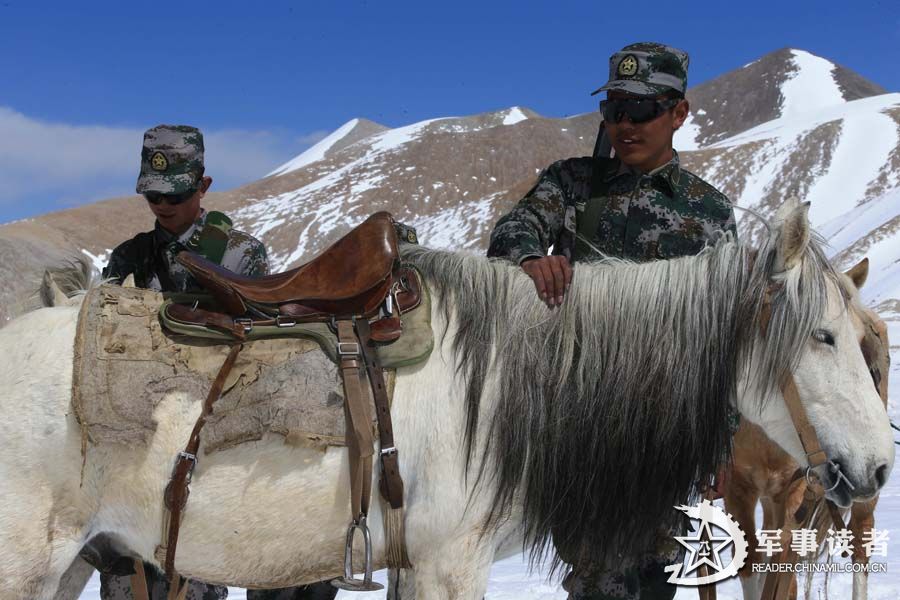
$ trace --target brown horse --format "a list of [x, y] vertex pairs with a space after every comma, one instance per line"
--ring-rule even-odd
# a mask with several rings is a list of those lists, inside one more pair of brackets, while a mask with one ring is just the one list
[[[744, 419], [734, 439], [734, 460], [724, 491], [725, 506], [747, 535], [749, 557], [759, 556], [755, 520], [755, 509], [758, 501], [763, 504], [763, 530], [782, 529], [781, 548], [790, 548], [792, 530], [801, 527], [795, 516], [807, 490], [805, 478], [794, 479], [799, 466], [790, 456], [768, 438], [759, 427]], [[879, 394], [887, 407], [888, 377], [890, 358], [886, 325], [875, 312], [864, 307], [860, 301], [858, 292], [868, 276], [868, 259], [864, 259], [845, 273], [841, 283], [844, 293], [851, 299], [849, 304], [859, 321], [860, 345]], [[853, 504], [848, 528], [852, 531], [855, 539], [861, 539], [863, 532], [874, 528], [875, 499]], [[762, 598], [763, 581], [759, 574], [752, 574], [749, 560], [740, 573], [745, 600]], [[808, 527], [819, 530], [820, 541], [828, 527], [833, 527], [831, 514], [824, 506], [824, 501], [821, 497], [817, 502], [816, 521]], [[863, 600], [866, 596], [866, 572], [854, 573], [853, 600]], [[855, 544], [852, 557], [853, 563], [868, 563], [862, 544]], [[791, 577], [788, 598], [795, 599], [797, 595], [796, 578]]]

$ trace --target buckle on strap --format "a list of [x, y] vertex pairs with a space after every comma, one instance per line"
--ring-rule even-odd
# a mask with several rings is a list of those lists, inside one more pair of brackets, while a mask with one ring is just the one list
[[382, 448], [380, 451], [381, 456], [383, 457], [391, 455], [397, 455], [398, 451], [396, 447], [395, 446], [391, 446], [386, 448]]
[[292, 317], [288, 317], [281, 315], [277, 315], [275, 319], [275, 323], [277, 327], [282, 328], [287, 328], [294, 327], [297, 323], [296, 319]]
[[234, 323], [243, 326], [244, 333], [248, 333], [252, 331], [253, 327], [253, 323], [252, 319], [245, 317], [238, 317], [233, 319]]
[[175, 463], [174, 463], [171, 477], [174, 478], [176, 470], [181, 462], [185, 460], [191, 463], [188, 469], [186, 479], [187, 484], [191, 482], [193, 472], [197, 466], [198, 460], [196, 455], [185, 451], [180, 451], [176, 457]]
[[[344, 575], [331, 581], [332, 586], [347, 591], [375, 591], [383, 589], [383, 585], [372, 580], [372, 547], [371, 536], [366, 521], [366, 515], [362, 514], [349, 525], [347, 533], [344, 558]], [[357, 579], [353, 577], [353, 568], [352, 557], [354, 536], [356, 530], [360, 530], [363, 535], [365, 552], [363, 578]]]
[[337, 352], [339, 356], [360, 356], [360, 345], [356, 342], [338, 342], [337, 347]]

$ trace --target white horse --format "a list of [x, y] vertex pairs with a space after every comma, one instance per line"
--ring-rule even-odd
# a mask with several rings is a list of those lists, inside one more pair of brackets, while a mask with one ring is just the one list
[[[829, 471], [820, 473], [834, 501], [843, 506], [875, 495], [893, 467], [894, 448], [887, 416], [871, 383], [835, 274], [808, 230], [807, 206], [786, 205], [754, 260], [749, 249], [727, 237], [697, 256], [642, 264], [614, 260], [578, 266], [565, 303], [558, 310], [547, 310], [520, 269], [502, 262], [415, 247], [404, 250], [404, 258], [419, 267], [433, 293], [433, 323], [439, 343], [426, 363], [398, 370], [392, 412], [406, 492], [406, 531], [411, 568], [393, 580], [390, 597], [480, 599], [485, 591], [489, 568], [499, 547], [524, 539], [536, 555], [557, 551], [569, 563], [642, 551], [655, 541], [656, 526], [670, 523], [674, 506], [696, 497], [696, 482], [712, 474], [729, 453], [728, 400], [803, 465], [807, 462], [777, 384], [791, 370], [810, 420], [826, 453], [853, 485], [852, 491]], [[103, 532], [124, 550], [152, 562], [161, 533], [163, 492], [176, 454], [182, 449], [201, 407], [196, 399], [172, 392], [155, 407], [156, 432], [147, 445], [89, 445], [82, 465], [82, 437], [70, 406], [77, 307], [59, 307], [31, 312], [0, 329], [0, 441], [0, 483], [0, 597], [11, 600], [52, 599], [61, 577], [87, 540]], [[338, 575], [349, 512], [346, 451], [334, 447], [326, 452], [288, 446], [275, 436], [200, 458], [180, 535], [176, 569], [186, 577], [237, 586], [271, 588], [316, 581]], [[371, 512], [376, 568], [385, 562], [380, 507], [376, 502]], [[772, 281], [782, 284], [771, 299], [772, 318], [764, 337], [758, 324], [764, 296]]]

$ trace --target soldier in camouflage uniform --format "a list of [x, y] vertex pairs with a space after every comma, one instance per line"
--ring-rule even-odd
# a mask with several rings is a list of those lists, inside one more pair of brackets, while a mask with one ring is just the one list
[[[200, 286], [187, 270], [175, 261], [175, 255], [184, 250], [194, 252], [236, 273], [252, 277], [266, 275], [269, 269], [265, 246], [254, 237], [233, 228], [231, 220], [223, 213], [201, 209], [200, 202], [213, 181], [205, 172], [203, 157], [204, 148], [202, 133], [194, 127], [161, 125], [147, 131], [144, 136], [141, 165], [136, 191], [144, 196], [156, 220], [154, 230], [140, 234], [118, 246], [113, 252], [102, 277], [122, 282], [129, 274], [134, 276], [136, 286], [161, 291], [198, 291]], [[247, 600], [332, 600], [338, 591], [326, 581], [308, 586], [270, 590], [249, 590]], [[101, 597], [105, 600], [133, 600], [130, 578], [127, 574], [116, 575], [112, 572], [123, 570], [121, 560], [112, 571], [101, 573]], [[190, 581], [186, 600], [222, 600], [229, 594], [226, 587]], [[144, 565], [151, 600], [162, 600], [167, 597], [169, 586], [164, 574], [148, 563]], [[85, 559], [95, 564], [88, 550]]]
[[232, 221], [224, 213], [202, 210], [200, 203], [213, 180], [204, 174], [202, 133], [194, 127], [161, 125], [148, 130], [144, 136], [141, 166], [136, 191], [144, 195], [156, 220], [154, 231], [141, 233], [118, 246], [113, 252], [103, 276], [121, 281], [130, 274], [134, 274], [135, 286], [163, 291], [195, 291], [200, 287], [187, 270], [174, 260], [177, 253], [184, 250], [192, 251], [237, 273], [253, 277], [268, 274], [268, 265], [265, 247], [252, 236], [232, 228]]
[[[655, 43], [630, 44], [611, 57], [609, 81], [595, 92], [607, 91], [607, 99], [601, 102], [605, 130], [614, 152], [613, 157], [587, 157], [559, 160], [544, 171], [533, 189], [494, 226], [488, 256], [505, 257], [519, 264], [534, 282], [538, 294], [551, 308], [561, 304], [572, 277], [571, 262], [610, 256], [640, 261], [672, 258], [696, 253], [724, 231], [735, 231], [735, 221], [730, 201], [711, 185], [680, 166], [678, 155], [672, 146], [674, 132], [685, 122], [690, 108], [686, 99], [688, 56], [683, 51]], [[658, 547], [640, 557], [623, 557], [618, 565], [579, 565], [565, 580], [564, 587], [576, 600], [624, 600], [673, 598], [676, 588], [666, 582], [665, 566], [678, 560], [679, 552], [672, 532], [660, 532]], [[545, 256], [552, 245], [553, 256]]]

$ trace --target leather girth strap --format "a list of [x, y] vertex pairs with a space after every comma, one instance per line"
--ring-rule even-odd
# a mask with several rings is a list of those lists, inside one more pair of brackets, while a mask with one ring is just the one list
[[179, 588], [180, 578], [174, 568], [174, 563], [182, 514], [190, 493], [189, 486], [196, 463], [200, 444], [200, 433], [212, 411], [213, 405], [221, 395], [226, 380], [243, 345], [235, 344], [231, 348], [208, 393], [184, 451], [179, 454], [174, 467], [171, 478], [165, 490], [164, 499], [165, 510], [163, 520], [165, 546], [161, 549], [164, 556], [164, 565], [165, 573], [170, 582], [170, 589]]
[[369, 322], [363, 319], [357, 322], [357, 331], [359, 335], [361, 350], [373, 394], [373, 398], [376, 411], [379, 436], [382, 471], [379, 486], [380, 493], [394, 510], [403, 507], [403, 482], [400, 476], [399, 469], [398, 453], [394, 443], [391, 415], [383, 373], [380, 361], [370, 341], [371, 337]]
[[345, 392], [344, 408], [346, 423], [346, 440], [349, 456], [352, 519], [357, 520], [368, 515], [371, 492], [374, 446], [374, 440], [371, 427], [372, 417], [363, 390], [363, 370], [360, 362], [362, 347], [352, 320], [339, 320], [336, 324], [338, 339], [338, 348], [339, 364]]
[[399, 456], [394, 441], [391, 414], [381, 363], [372, 343], [369, 322], [363, 319], [357, 321], [357, 330], [360, 339], [362, 353], [372, 390], [377, 419], [379, 437], [381, 468], [379, 490], [383, 500], [389, 505], [382, 508], [385, 536], [386, 559], [387, 567], [395, 569], [403, 569], [412, 567], [407, 553], [403, 506], [404, 486], [399, 470]]
[[[351, 488], [351, 515], [357, 523], [360, 517], [367, 517], [371, 491], [373, 460], [373, 439], [371, 429], [372, 416], [361, 387], [355, 387], [353, 383], [368, 378], [376, 411], [381, 463], [380, 494], [390, 507], [384, 507], [386, 554], [388, 566], [392, 568], [408, 568], [410, 564], [407, 553], [403, 525], [403, 502], [404, 486], [399, 470], [398, 452], [394, 442], [389, 402], [381, 364], [372, 342], [370, 324], [365, 318], [359, 318], [352, 321], [338, 321], [339, 354], [345, 390], [346, 441], [350, 460]], [[342, 348], [354, 349], [358, 343], [358, 357], [346, 356], [341, 353]], [[361, 372], [358, 358], [362, 358], [365, 370]], [[361, 420], [357, 427], [357, 414]], [[357, 369], [354, 380], [353, 369]]]

